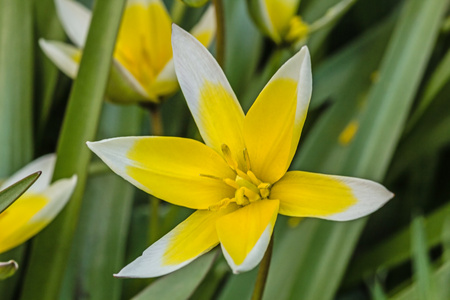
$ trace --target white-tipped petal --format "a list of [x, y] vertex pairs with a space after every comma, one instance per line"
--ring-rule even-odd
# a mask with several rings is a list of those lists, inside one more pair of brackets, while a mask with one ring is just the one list
[[206, 144], [211, 147], [219, 153], [222, 153], [222, 145], [225, 144], [230, 148], [236, 159], [242, 156], [242, 152], [245, 147], [242, 135], [244, 114], [238, 101], [222, 70], [213, 57], [201, 43], [188, 33], [173, 23], [172, 30], [172, 44], [174, 56], [174, 63], [177, 76], [182, 90], [195, 121]]
[[3, 228], [0, 232], [0, 253], [7, 251], [23, 243], [38, 233], [52, 221], [65, 205], [71, 196], [76, 184], [76, 175], [71, 178], [59, 180], [40, 193], [26, 192], [1, 214], [0, 223], [0, 228]]
[[120, 271], [115, 277], [142, 278], [155, 277], [164, 275], [179, 269], [188, 264], [199, 256], [207, 252], [217, 245], [219, 241], [217, 235], [215, 224], [218, 218], [236, 209], [236, 207], [231, 205], [230, 206], [217, 212], [213, 212], [205, 210], [195, 212], [171, 231], [143, 252], [142, 256], [139, 257]]
[[55, 0], [56, 7], [59, 18], [62, 24], [65, 31], [74, 44], [83, 49], [85, 42], [90, 25], [91, 17], [91, 12], [85, 7], [81, 4], [75, 1], [69, 0]]
[[62, 179], [58, 180], [50, 185], [51, 186], [42, 192], [42, 193], [49, 201], [45, 207], [32, 217], [31, 222], [47, 221], [49, 222], [54, 219], [67, 203], [72, 195], [77, 183], [77, 177], [78, 176], [74, 175], [70, 178]]
[[235, 211], [219, 219], [216, 224], [218, 234], [224, 256], [235, 274], [253, 269], [262, 259], [270, 241], [278, 213], [279, 205], [279, 200], [262, 200], [250, 204]]
[[171, 203], [195, 209], [207, 209], [222, 199], [232, 197], [235, 190], [218, 178], [234, 178], [235, 174], [218, 154], [202, 143], [191, 139], [171, 137], [152, 137], [127, 137], [108, 139], [97, 142], [87, 142], [88, 147], [95, 153], [116, 173], [137, 187], [152, 195]]
[[271, 197], [275, 197], [280, 200], [280, 214], [297, 217], [313, 217], [339, 221], [344, 221], [356, 219], [367, 215], [377, 210], [395, 195], [383, 186], [376, 182], [364, 179], [350, 177], [329, 175], [297, 171], [290, 171], [274, 185], [271, 191]]
[[246, 115], [244, 123], [244, 137], [254, 173], [262, 180], [266, 182], [274, 183], [284, 175], [288, 168], [295, 153], [306, 116], [312, 89], [311, 68], [309, 54], [307, 48], [303, 47], [299, 52], [285, 63], [268, 82]]
[[7, 187], [38, 171], [42, 172], [41, 176], [37, 179], [35, 183], [28, 189], [28, 192], [35, 193], [40, 193], [48, 187], [51, 181], [53, 174], [55, 164], [56, 160], [56, 154], [52, 154], [54, 153], [42, 156], [26, 165], [11, 176], [0, 186], [0, 191]]
[[41, 48], [50, 60], [63, 72], [69, 77], [73, 79], [77, 76], [79, 65], [79, 61], [81, 57], [81, 51], [71, 45], [56, 41], [48, 41], [43, 39], [39, 39], [39, 44]]

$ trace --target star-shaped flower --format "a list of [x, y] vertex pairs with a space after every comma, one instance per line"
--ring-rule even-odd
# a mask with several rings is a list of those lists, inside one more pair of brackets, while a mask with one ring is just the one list
[[196, 209], [193, 214], [146, 250], [143, 255], [120, 271], [118, 277], [153, 277], [166, 274], [182, 267], [220, 243], [226, 260], [235, 273], [253, 269], [261, 260], [269, 243], [278, 214], [299, 217], [313, 217], [339, 221], [350, 220], [364, 216], [376, 210], [394, 195], [381, 185], [369, 180], [296, 171], [287, 171], [295, 153], [305, 119], [312, 89], [312, 81], [309, 52], [305, 47], [281, 67], [268, 83], [245, 116], [243, 111], [223, 72], [209, 52], [193, 37], [174, 24], [172, 36], [175, 68], [183, 92], [205, 144], [191, 139], [172, 137], [131, 137], [115, 138], [87, 144], [91, 149], [115, 172], [139, 188], [170, 203]]

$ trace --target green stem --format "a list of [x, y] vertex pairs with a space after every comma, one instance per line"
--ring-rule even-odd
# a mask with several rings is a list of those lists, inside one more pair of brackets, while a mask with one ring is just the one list
[[[57, 152], [58, 156], [53, 177], [54, 181], [63, 178], [68, 178], [75, 174], [78, 176], [77, 186], [70, 201], [60, 215], [43, 231], [34, 240], [29, 262], [22, 288], [21, 299], [30, 299], [43, 300], [58, 299], [60, 290], [68, 262], [70, 258], [71, 247], [77, 226], [91, 154], [85, 143], [94, 140], [99, 120], [110, 69], [112, 56], [123, 10], [126, 0], [99, 0], [95, 2], [91, 23], [78, 74], [72, 88], [58, 144]], [[79, 122], [81, 117], [84, 122]]]
[[183, 18], [184, 14], [186, 10], [186, 5], [180, 0], [175, 0], [172, 5], [170, 12], [172, 18], [172, 22], [176, 24], [180, 24]]
[[265, 287], [268, 274], [272, 255], [273, 247], [273, 233], [265, 254], [260, 264], [260, 265], [255, 286], [251, 300], [258, 300], [262, 299]]
[[222, 68], [223, 69], [224, 68], [225, 50], [225, 30], [224, 13], [224, 9], [222, 0], [213, 0], [214, 6], [215, 7], [216, 21], [216, 57], [217, 61]]
[[[150, 203], [149, 207], [150, 211], [149, 228], [149, 244], [152, 244], [158, 240], [160, 236], [159, 211], [160, 203], [160, 199], [151, 195], [150, 196]], [[162, 118], [161, 110], [161, 106], [158, 104], [144, 104], [141, 105], [149, 111], [150, 120], [151, 124], [151, 135], [156, 136], [162, 136], [164, 133]]]

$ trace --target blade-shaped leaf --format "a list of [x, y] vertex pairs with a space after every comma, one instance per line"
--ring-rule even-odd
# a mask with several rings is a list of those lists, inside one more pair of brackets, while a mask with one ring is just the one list
[[0, 214], [6, 209], [26, 191], [38, 178], [42, 172], [39, 171], [32, 174], [17, 182], [1, 191], [0, 192]]
[[[74, 83], [71, 93], [58, 144], [57, 154], [58, 154], [53, 180], [69, 177], [76, 173], [78, 177], [78, 184], [70, 202], [50, 226], [35, 239], [30, 257], [30, 262], [24, 282], [22, 295], [22, 299], [56, 299], [59, 292], [70, 251], [71, 244], [77, 223], [91, 154], [85, 143], [95, 138], [105, 91], [108, 79], [112, 56], [124, 6], [126, 0], [116, 0], [106, 1], [95, 1], [92, 19], [77, 78]], [[45, 268], [47, 276], [42, 276], [42, 272]]]

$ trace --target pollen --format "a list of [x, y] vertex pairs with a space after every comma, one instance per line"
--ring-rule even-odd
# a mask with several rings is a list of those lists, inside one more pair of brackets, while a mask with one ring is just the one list
[[204, 174], [200, 174], [200, 176], [222, 181], [229, 186], [233, 187], [236, 190], [233, 198], [225, 198], [210, 206], [208, 210], [216, 211], [226, 207], [229, 203], [235, 203], [240, 206], [245, 206], [260, 200], [269, 199], [272, 184], [263, 182], [252, 172], [251, 167], [250, 159], [246, 148], [242, 152], [245, 163], [245, 170], [241, 170], [236, 159], [234, 159], [230, 149], [225, 143], [221, 147], [224, 159], [230, 168], [235, 172], [236, 176], [234, 179], [230, 178], [220, 178], [215, 176]]

